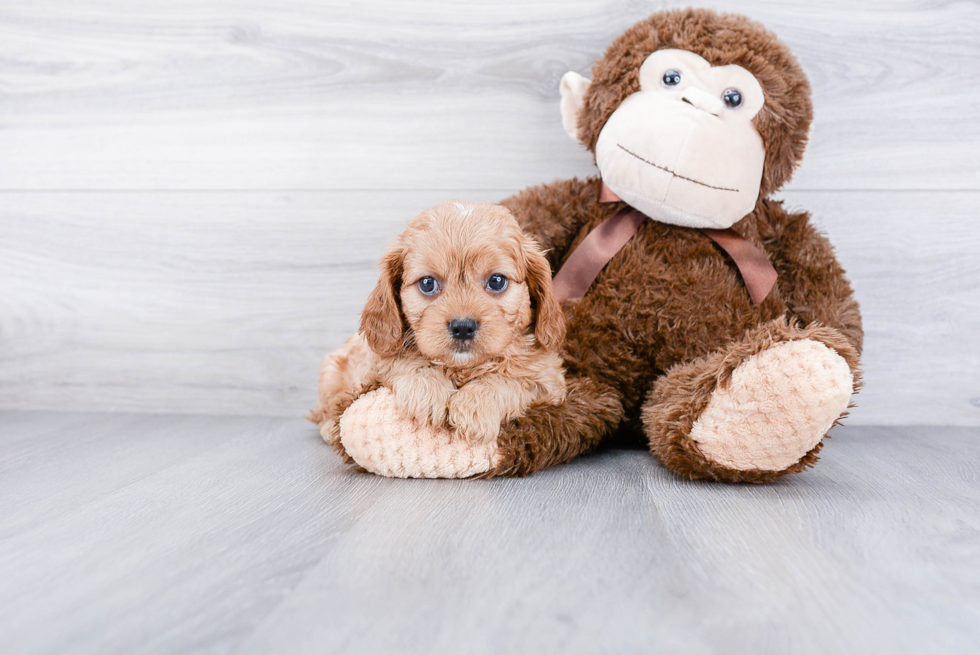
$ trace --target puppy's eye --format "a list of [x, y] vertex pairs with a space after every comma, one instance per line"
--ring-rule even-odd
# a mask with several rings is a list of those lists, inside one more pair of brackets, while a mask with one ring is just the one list
[[681, 73], [673, 68], [664, 73], [662, 80], [662, 86], [669, 87], [677, 86], [681, 81]]
[[420, 279], [417, 284], [419, 291], [425, 295], [435, 295], [440, 290], [440, 286], [438, 282], [435, 278], [427, 276]]
[[500, 274], [493, 274], [488, 279], [486, 286], [487, 290], [496, 293], [504, 292], [508, 285], [508, 279], [504, 276]]

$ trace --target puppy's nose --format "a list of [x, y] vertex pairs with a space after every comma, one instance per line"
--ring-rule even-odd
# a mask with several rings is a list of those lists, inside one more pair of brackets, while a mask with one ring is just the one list
[[466, 341], [475, 337], [478, 327], [478, 322], [472, 318], [454, 318], [448, 324], [450, 334], [454, 340], [462, 341]]

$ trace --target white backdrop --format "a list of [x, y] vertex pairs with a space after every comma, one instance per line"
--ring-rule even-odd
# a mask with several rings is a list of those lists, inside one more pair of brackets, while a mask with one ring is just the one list
[[[384, 244], [420, 209], [449, 197], [496, 201], [525, 186], [594, 171], [589, 155], [565, 136], [558, 113], [558, 79], [567, 69], [587, 73], [609, 42], [632, 23], [673, 2], [535, 0], [470, 3], [448, 0], [313, 2], [286, 0], [0, 1], [0, 409], [76, 409], [200, 413], [297, 415], [313, 404], [319, 357], [354, 329]], [[793, 207], [808, 209], [834, 242], [862, 303], [866, 330], [866, 383], [850, 424], [980, 424], [980, 37], [979, 3], [810, 1], [704, 3], [762, 20], [793, 48], [813, 83], [817, 121], [806, 162], [782, 195]]]

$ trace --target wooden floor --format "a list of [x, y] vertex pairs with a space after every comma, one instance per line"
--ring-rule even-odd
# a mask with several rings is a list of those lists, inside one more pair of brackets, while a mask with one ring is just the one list
[[816, 469], [766, 487], [699, 484], [676, 479], [642, 451], [608, 451], [522, 480], [460, 481], [393, 481], [346, 469], [310, 426], [300, 419], [0, 412], [0, 649], [4, 653], [522, 653], [968, 653], [980, 643], [980, 437], [978, 428], [848, 428], [836, 431]]

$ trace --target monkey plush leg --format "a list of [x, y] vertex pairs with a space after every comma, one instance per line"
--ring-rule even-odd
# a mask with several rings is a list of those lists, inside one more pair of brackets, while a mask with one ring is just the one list
[[619, 394], [611, 388], [584, 377], [571, 376], [567, 378], [567, 396], [564, 404], [533, 407], [523, 416], [503, 426], [497, 441], [497, 462], [495, 467], [483, 476], [523, 476], [570, 460], [597, 447], [602, 438], [613, 431], [623, 418], [624, 412]]
[[477, 442], [456, 436], [447, 428], [407, 417], [398, 410], [394, 393], [386, 387], [380, 387], [359, 398], [346, 408], [339, 421], [339, 444], [345, 456], [370, 472], [388, 477], [413, 478], [458, 478], [471, 477], [491, 470], [499, 460], [495, 441]]
[[383, 387], [362, 396], [347, 408], [340, 420], [338, 445], [346, 459], [352, 460], [370, 472], [391, 477], [442, 478], [521, 476], [567, 461], [591, 449], [620, 422], [623, 412], [617, 393], [586, 378], [569, 377], [567, 381], [568, 394], [564, 404], [533, 407], [522, 417], [504, 425], [498, 438], [490, 442], [473, 441], [454, 435], [448, 430], [418, 423], [399, 414], [392, 393]]
[[743, 339], [705, 357], [673, 368], [657, 381], [642, 410], [642, 421], [652, 450], [670, 470], [690, 478], [726, 481], [764, 482], [807, 468], [815, 462], [825, 434], [846, 411], [851, 395], [859, 387], [858, 353], [838, 330], [814, 325], [803, 329], [790, 326], [781, 318], [746, 334]]

